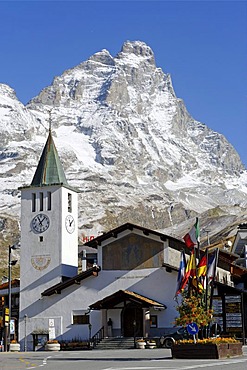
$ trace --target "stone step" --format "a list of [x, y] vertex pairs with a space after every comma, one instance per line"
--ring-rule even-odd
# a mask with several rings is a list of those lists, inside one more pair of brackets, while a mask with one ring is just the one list
[[115, 338], [106, 338], [102, 339], [100, 343], [99, 342], [95, 348], [96, 349], [105, 349], [103, 350], [112, 349], [129, 349], [134, 348], [134, 338], [117, 338], [113, 337]]

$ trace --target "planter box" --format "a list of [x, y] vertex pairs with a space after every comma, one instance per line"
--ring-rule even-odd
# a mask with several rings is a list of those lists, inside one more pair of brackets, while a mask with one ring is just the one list
[[153, 342], [147, 342], [146, 347], [148, 349], [152, 349], [156, 348], [156, 341], [155, 343]]
[[64, 351], [73, 351], [82, 350], [86, 350], [90, 349], [90, 343], [85, 341], [86, 342], [81, 342], [75, 343], [77, 342], [62, 343], [61, 346], [61, 350]]
[[242, 343], [223, 343], [221, 344], [175, 344], [172, 348], [172, 357], [180, 359], [219, 359], [243, 355], [242, 348]]
[[136, 348], [139, 349], [145, 349], [146, 345], [146, 342], [136, 342]]
[[10, 343], [9, 350], [11, 352], [19, 352], [20, 350], [20, 344], [18, 343]]
[[60, 351], [60, 344], [58, 343], [46, 343], [45, 348], [46, 351]]

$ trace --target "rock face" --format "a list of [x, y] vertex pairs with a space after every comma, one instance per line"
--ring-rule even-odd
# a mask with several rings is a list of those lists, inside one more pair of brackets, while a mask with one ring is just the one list
[[[246, 171], [236, 151], [223, 135], [213, 131], [205, 125], [193, 119], [186, 109], [182, 100], [176, 97], [170, 76], [156, 66], [153, 52], [149, 46], [139, 41], [134, 42], [126, 41], [118, 55], [113, 58], [107, 50], [96, 53], [86, 61], [54, 78], [52, 85], [45, 88], [25, 106], [18, 101], [13, 90], [5, 85], [0, 85], [0, 130], [1, 138], [0, 158], [1, 162], [0, 184], [1, 212], [19, 217], [20, 201], [18, 187], [31, 182], [39, 157], [46, 139], [50, 115], [54, 140], [63, 163], [68, 182], [81, 190], [79, 217], [81, 237], [91, 236], [127, 221], [181, 236], [196, 214], [202, 214], [219, 207], [221, 215], [234, 215], [236, 221], [242, 219], [247, 202], [247, 178]], [[184, 229], [180, 231], [175, 225], [184, 225]]]

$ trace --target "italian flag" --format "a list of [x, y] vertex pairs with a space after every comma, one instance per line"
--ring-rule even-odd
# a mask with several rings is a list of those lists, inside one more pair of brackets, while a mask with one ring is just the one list
[[187, 247], [191, 249], [192, 248], [199, 242], [199, 237], [200, 233], [199, 226], [199, 222], [198, 218], [196, 218], [196, 222], [193, 226], [192, 228], [183, 238]]

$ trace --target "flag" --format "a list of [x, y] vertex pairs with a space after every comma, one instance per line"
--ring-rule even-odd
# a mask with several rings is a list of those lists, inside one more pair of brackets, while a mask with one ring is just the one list
[[187, 284], [189, 280], [190, 277], [192, 277], [196, 276], [196, 266], [194, 250], [193, 252], [192, 250], [190, 258], [188, 262], [185, 270], [185, 274], [183, 279], [181, 285], [179, 292], [183, 290]]
[[202, 293], [204, 290], [205, 289], [203, 284], [200, 282], [196, 276], [194, 276], [191, 281], [191, 286], [193, 286], [198, 292]]
[[208, 255], [206, 251], [206, 254], [201, 258], [197, 267], [198, 285], [198, 287], [201, 292], [205, 289], [206, 289], [207, 283], [207, 277], [206, 279], [207, 271], [207, 265]]
[[207, 258], [206, 253], [201, 259], [198, 265], [197, 270], [197, 276], [200, 277], [205, 277], [207, 273]]
[[214, 280], [216, 271], [217, 260], [218, 258], [218, 254], [217, 249], [208, 259], [207, 273], [207, 277], [208, 281], [209, 282], [213, 280]]
[[185, 253], [183, 249], [181, 252], [180, 259], [179, 272], [178, 270], [177, 284], [176, 291], [175, 295], [178, 295], [180, 293], [180, 289], [183, 278], [184, 278], [186, 266], [186, 262]]
[[192, 228], [183, 238], [187, 247], [191, 249], [192, 248], [199, 242], [200, 234], [199, 225], [199, 221], [197, 217], [196, 219], [196, 223], [194, 224]]

